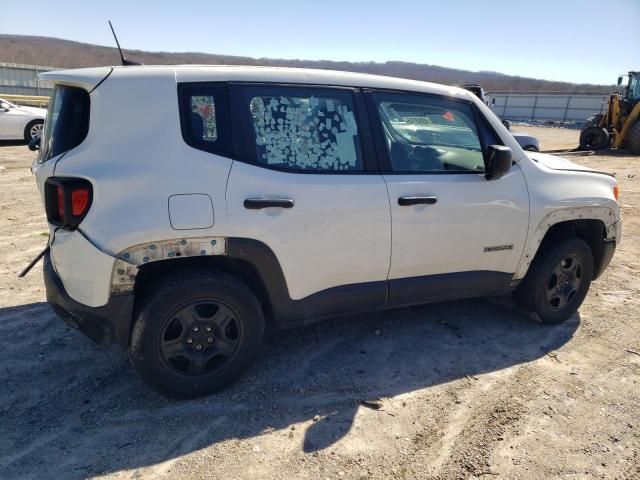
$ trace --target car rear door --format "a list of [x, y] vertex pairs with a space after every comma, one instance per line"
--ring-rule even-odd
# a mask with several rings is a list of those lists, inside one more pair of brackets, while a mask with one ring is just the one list
[[363, 99], [357, 90], [346, 88], [260, 84], [236, 84], [230, 86], [231, 107], [234, 130], [234, 148], [236, 157], [230, 173], [226, 195], [230, 235], [259, 240], [273, 251], [283, 272], [289, 297], [293, 303], [321, 295], [323, 305], [316, 311], [305, 310], [301, 316], [312, 316], [359, 308], [383, 306], [386, 298], [386, 281], [391, 251], [389, 203], [385, 183], [377, 168]]
[[524, 175], [516, 163], [510, 172], [499, 180], [489, 181], [484, 176], [484, 152], [487, 145], [501, 143], [472, 102], [433, 95], [372, 91], [366, 94], [378, 150], [389, 194], [392, 216], [392, 260], [389, 274], [390, 304], [406, 304], [430, 300], [460, 297], [499, 291], [507, 287], [520, 259], [527, 236], [529, 200]]

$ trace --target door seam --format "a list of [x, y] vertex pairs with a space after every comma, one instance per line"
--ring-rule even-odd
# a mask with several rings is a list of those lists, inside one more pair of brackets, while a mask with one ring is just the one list
[[392, 264], [393, 256], [393, 216], [391, 203], [391, 199], [389, 191], [387, 182], [382, 172], [380, 175], [385, 185], [387, 196], [390, 217], [389, 227], [390, 245], [390, 249], [389, 260], [386, 278], [385, 299], [384, 307], [388, 305], [390, 296], [390, 290], [389, 277]]

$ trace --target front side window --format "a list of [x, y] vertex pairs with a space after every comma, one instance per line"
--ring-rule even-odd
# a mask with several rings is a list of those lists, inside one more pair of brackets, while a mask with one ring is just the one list
[[374, 93], [374, 99], [382, 125], [392, 170], [396, 172], [473, 172], [482, 173], [485, 168], [482, 143], [471, 104], [428, 96]]
[[41, 146], [40, 161], [44, 162], [81, 144], [87, 136], [89, 127], [90, 105], [89, 93], [81, 88], [64, 86], [56, 86], [50, 99]]
[[224, 84], [216, 83], [191, 83], [179, 85], [180, 120], [183, 139], [187, 144], [197, 149], [226, 156], [231, 156], [231, 137], [229, 117], [227, 103], [227, 89]]
[[348, 91], [336, 91], [328, 89], [315, 89], [291, 87], [257, 87], [245, 87], [244, 97], [250, 118], [251, 128], [255, 143], [255, 163], [267, 167], [302, 172], [344, 173], [361, 171], [363, 167], [352, 93]]

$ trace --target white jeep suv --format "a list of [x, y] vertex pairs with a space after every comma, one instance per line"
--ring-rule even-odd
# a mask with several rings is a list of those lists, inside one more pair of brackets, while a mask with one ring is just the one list
[[40, 76], [56, 85], [38, 157], [33, 166], [52, 232], [44, 269], [48, 301], [65, 320], [99, 343], [116, 343], [128, 348], [133, 365], [147, 383], [170, 397], [192, 397], [216, 391], [237, 378], [256, 358], [266, 326], [287, 327], [351, 313], [511, 292], [521, 306], [543, 323], [558, 323], [574, 315], [591, 284], [609, 264], [621, 233], [616, 181], [613, 177], [546, 154], [526, 154], [489, 108], [467, 90], [409, 80], [321, 70], [219, 66], [129, 66], [48, 72]]

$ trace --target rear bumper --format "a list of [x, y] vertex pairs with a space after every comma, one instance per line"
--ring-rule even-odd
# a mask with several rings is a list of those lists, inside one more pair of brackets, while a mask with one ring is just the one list
[[56, 313], [70, 326], [79, 330], [96, 343], [101, 344], [118, 344], [124, 346], [128, 346], [134, 299], [132, 294], [127, 295], [111, 296], [105, 306], [95, 307], [89, 307], [72, 299], [66, 291], [51, 262], [49, 254], [44, 256], [44, 265], [43, 270], [47, 301]]

